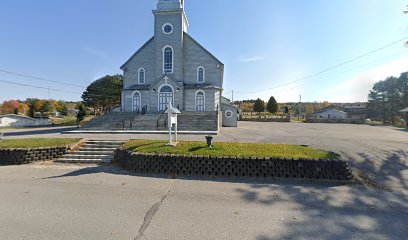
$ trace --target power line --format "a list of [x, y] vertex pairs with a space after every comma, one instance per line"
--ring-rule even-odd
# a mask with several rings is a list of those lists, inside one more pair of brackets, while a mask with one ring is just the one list
[[278, 88], [286, 86], [291, 84], [309, 79], [317, 76], [330, 71], [337, 68], [367, 56], [382, 50], [389, 47], [406, 40], [407, 36], [403, 38], [398, 40], [390, 43], [381, 47], [363, 54], [350, 59], [346, 61], [333, 66], [325, 69], [316, 73], [300, 78], [290, 82], [275, 86], [275, 87], [270, 88], [262, 90], [249, 92], [240, 92], [239, 90], [239, 93], [245, 93], [249, 94], [254, 93], [258, 93], [272, 90]]
[[[49, 91], [62, 92], [74, 94], [78, 94], [82, 95], [83, 94], [79, 92], [75, 92], [63, 90], [51, 88], [46, 87], [36, 86], [29, 84], [18, 83], [9, 81], [3, 80], [0, 79], [0, 82], [6, 83], [14, 85], [29, 87], [35, 88], [38, 89], [43, 89]], [[93, 94], [88, 94], [89, 96], [98, 97], [98, 96], [110, 98], [114, 98], [116, 97], [103, 95]]]
[[[2, 69], [0, 69], [0, 73], [1, 72], [8, 74], [14, 75], [22, 77], [34, 79], [42, 81], [54, 83], [76, 87], [85, 89], [89, 86], [73, 84], [60, 81], [53, 80], [39, 77], [34, 76], [26, 74], [10, 71]], [[94, 89], [105, 90], [111, 90], [110, 88], [94, 87]]]
[[1, 69], [0, 68], [0, 72], [1, 72], [18, 76], [34, 79], [43, 81], [55, 83], [59, 84], [72, 86], [77, 87], [83, 88], [83, 86], [69, 83], [58, 81], [42, 78], [25, 74], [9, 71]]
[[49, 88], [45, 87], [35, 86], [33, 85], [20, 83], [12, 82], [4, 80], [0, 80], [0, 82], [16, 85], [30, 87], [40, 89], [50, 90], [58, 92], [63, 92], [75, 94], [78, 94], [78, 92], [74, 92], [63, 90]]

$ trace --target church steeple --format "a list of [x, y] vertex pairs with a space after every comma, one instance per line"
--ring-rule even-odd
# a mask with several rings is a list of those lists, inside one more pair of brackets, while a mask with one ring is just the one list
[[158, 4], [157, 5], [157, 10], [172, 10], [183, 9], [184, 7], [184, 0], [159, 0]]
[[168, 15], [175, 12], [181, 13], [182, 19], [182, 28], [184, 32], [187, 32], [187, 29], [189, 25], [188, 20], [186, 14], [184, 10], [184, 0], [158, 0], [157, 7], [158, 8], [152, 12], [157, 16], [157, 14], [168, 14]]

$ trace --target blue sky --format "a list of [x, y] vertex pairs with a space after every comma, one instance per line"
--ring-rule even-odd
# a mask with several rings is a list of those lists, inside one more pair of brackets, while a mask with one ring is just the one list
[[[369, 90], [374, 82], [391, 75], [397, 75], [408, 70], [408, 48], [403, 47], [403, 41], [347, 64], [306, 80], [285, 85], [396, 41], [408, 37], [408, 16], [402, 13], [408, 3], [404, 0], [260, 0], [253, 1], [240, 0], [185, 0], [185, 8], [190, 24], [189, 33], [225, 64], [225, 96], [230, 97], [233, 89], [235, 99], [261, 98], [266, 99], [273, 94], [279, 102], [298, 101], [300, 93], [303, 101], [365, 101]], [[66, 1], [44, 0], [2, 0], [0, 4], [0, 70], [16, 72], [64, 83], [60, 84], [0, 72], [0, 80], [38, 86], [67, 91], [72, 93], [18, 86], [0, 82], [0, 100], [32, 97], [71, 100], [80, 100], [80, 96], [85, 87], [94, 80], [108, 74], [121, 73], [119, 67], [146, 41], [153, 35], [153, 15], [151, 11], [156, 7], [157, 0], [74, 0]]]

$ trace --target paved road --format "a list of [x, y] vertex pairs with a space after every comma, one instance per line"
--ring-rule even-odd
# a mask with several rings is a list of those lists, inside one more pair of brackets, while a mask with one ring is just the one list
[[133, 176], [117, 167], [88, 166], [50, 165], [37, 163], [28, 165], [0, 167], [0, 239], [8, 240], [27, 239], [37, 240], [52, 239], [70, 240], [83, 239], [170, 239], [188, 240], [195, 239], [267, 240], [278, 239], [387, 239], [394, 240], [405, 239], [408, 234], [408, 198], [401, 194], [354, 185], [331, 185], [327, 183], [303, 183], [299, 181], [277, 181], [260, 183], [211, 181], [187, 179], [154, 178], [146, 176]]

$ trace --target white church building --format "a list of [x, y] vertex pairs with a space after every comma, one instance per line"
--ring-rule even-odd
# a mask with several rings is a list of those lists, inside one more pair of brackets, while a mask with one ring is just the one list
[[183, 112], [213, 112], [221, 110], [221, 97], [223, 85], [224, 64], [195, 40], [187, 33], [189, 26], [188, 20], [185, 12], [183, 0], [158, 0], [157, 9], [153, 10], [154, 18], [154, 35], [121, 66], [124, 77], [124, 84], [121, 107], [123, 112], [136, 112], [159, 113], [165, 111], [169, 102]]

